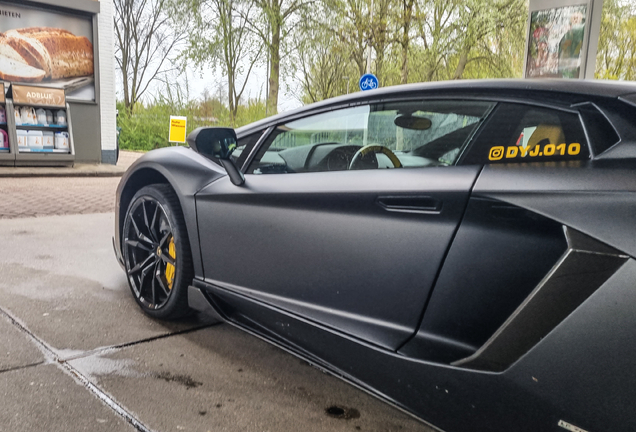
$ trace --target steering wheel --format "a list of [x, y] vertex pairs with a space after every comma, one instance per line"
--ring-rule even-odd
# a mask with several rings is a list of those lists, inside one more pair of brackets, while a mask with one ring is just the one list
[[393, 151], [388, 148], [387, 147], [375, 144], [371, 144], [362, 147], [354, 154], [348, 167], [348, 170], [352, 170], [356, 164], [360, 161], [362, 157], [368, 154], [376, 154], [381, 153], [386, 155], [390, 160], [395, 168], [401, 168], [402, 166], [400, 161]]

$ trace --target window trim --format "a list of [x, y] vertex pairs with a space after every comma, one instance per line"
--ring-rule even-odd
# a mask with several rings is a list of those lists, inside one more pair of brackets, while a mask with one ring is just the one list
[[614, 124], [610, 119], [604, 110], [597, 104], [591, 101], [581, 102], [582, 103], [573, 104], [572, 107], [581, 108], [592, 107], [598, 111], [614, 131], [617, 137], [619, 138], [617, 142], [613, 144], [609, 147], [598, 153], [594, 152], [594, 148], [588, 133], [587, 123], [581, 114], [579, 109], [579, 114], [581, 119], [590, 150], [591, 159], [594, 159], [598, 156], [609, 151], [611, 149], [623, 142], [623, 137]]
[[[270, 135], [275, 128], [275, 126], [269, 126], [266, 128], [261, 130], [261, 135], [255, 144], [251, 148], [243, 164], [239, 169], [243, 174], [245, 174], [252, 161], [260, 148], [263, 144], [264, 140]], [[245, 137], [258, 132], [250, 132], [242, 136], [239, 140], [243, 137]]]
[[[511, 98], [498, 98], [497, 107], [501, 103], [507, 103], [554, 110], [562, 112], [576, 115], [586, 140], [586, 146], [590, 156], [588, 160], [592, 160], [595, 156], [592, 150], [589, 136], [582, 117], [580, 111], [573, 105], [565, 107], [547, 103], [532, 103], [535, 101], [521, 101]], [[457, 160], [456, 165], [467, 165], [463, 163], [472, 149], [477, 141], [480, 135], [494, 117], [493, 113], [496, 109], [493, 109], [475, 132], [465, 150]], [[482, 166], [489, 164], [485, 163]], [[512, 164], [515, 162], [509, 162]]]

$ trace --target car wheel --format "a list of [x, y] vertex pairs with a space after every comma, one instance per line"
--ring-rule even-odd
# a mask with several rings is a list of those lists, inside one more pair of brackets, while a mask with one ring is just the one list
[[135, 299], [145, 313], [155, 318], [164, 319], [174, 319], [184, 317], [193, 311], [188, 307], [187, 289], [193, 278], [193, 270], [190, 245], [184, 220], [177, 196], [170, 186], [162, 184], [155, 184], [141, 188], [134, 196], [128, 208], [123, 226], [122, 245], [125, 266], [130, 287]]

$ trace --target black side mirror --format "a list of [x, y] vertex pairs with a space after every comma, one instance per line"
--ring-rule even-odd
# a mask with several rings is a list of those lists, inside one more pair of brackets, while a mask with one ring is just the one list
[[235, 131], [231, 128], [215, 127], [200, 127], [191, 132], [187, 137], [187, 141], [190, 147], [198, 153], [207, 157], [219, 159], [222, 165], [226, 170], [233, 184], [238, 185], [242, 185], [245, 181], [243, 175], [230, 157], [232, 153], [237, 147], [237, 139]]

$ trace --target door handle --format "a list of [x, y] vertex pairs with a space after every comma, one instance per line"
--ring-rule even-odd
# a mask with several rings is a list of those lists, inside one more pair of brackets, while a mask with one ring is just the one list
[[441, 213], [442, 207], [442, 201], [429, 196], [381, 196], [377, 198], [376, 203], [381, 207], [388, 211], [414, 213]]

